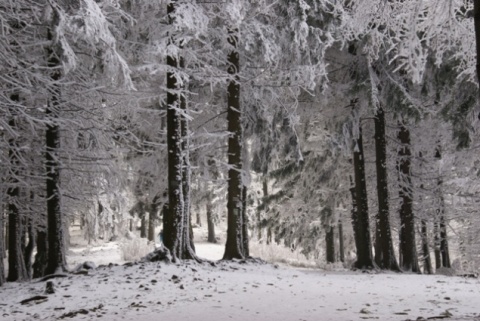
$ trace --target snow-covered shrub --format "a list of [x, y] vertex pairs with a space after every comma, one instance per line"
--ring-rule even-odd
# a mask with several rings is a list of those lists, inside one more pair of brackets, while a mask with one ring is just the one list
[[344, 266], [344, 263], [340, 262], [330, 263], [325, 262], [325, 260], [317, 260], [317, 267], [323, 270], [328, 271], [341, 271], [346, 270]]
[[134, 261], [139, 260], [146, 255], [154, 250], [154, 244], [150, 242], [144, 238], [134, 238], [130, 240], [125, 240], [120, 243], [119, 246], [121, 252], [121, 256], [124, 261]]
[[301, 254], [299, 249], [293, 250], [284, 246], [273, 243], [267, 245], [263, 243], [254, 242], [250, 242], [250, 255], [254, 257], [259, 257], [268, 262], [273, 263], [281, 263], [286, 264], [291, 266], [312, 268], [316, 267], [317, 263], [313, 260], [310, 260], [305, 257], [305, 255]]

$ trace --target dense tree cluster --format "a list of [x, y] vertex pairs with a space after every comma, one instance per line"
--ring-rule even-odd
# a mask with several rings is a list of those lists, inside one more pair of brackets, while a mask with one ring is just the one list
[[210, 241], [215, 243], [214, 220], [226, 216], [228, 227], [224, 260], [249, 258], [249, 239], [280, 243], [331, 263], [341, 261], [359, 269], [372, 268], [432, 273], [431, 251], [437, 268], [451, 267], [449, 241], [455, 242], [463, 268], [477, 268], [479, 220], [476, 216], [478, 163], [475, 154], [478, 90], [475, 38], [480, 32], [478, 1], [454, 0], [351, 1], [303, 0], [294, 1], [94, 0], [20, 0], [0, 2], [0, 64], [1, 68], [0, 123], [1, 200], [0, 231], [0, 255], [8, 257], [8, 277], [0, 259], [0, 283], [25, 280], [67, 270], [65, 255], [70, 224], [80, 225], [89, 241], [119, 237], [141, 221], [141, 236], [155, 239], [155, 227], [162, 222], [164, 243], [175, 261], [198, 258], [193, 242], [191, 213], [206, 210]]

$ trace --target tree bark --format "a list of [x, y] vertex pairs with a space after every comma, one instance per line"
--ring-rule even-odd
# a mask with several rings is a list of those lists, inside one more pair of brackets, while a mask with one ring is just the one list
[[440, 250], [440, 230], [439, 226], [438, 217], [435, 217], [434, 222], [434, 248], [435, 264], [435, 268], [438, 269], [442, 267], [443, 266], [442, 262], [442, 258]]
[[[182, 58], [175, 55], [167, 55], [167, 64], [170, 68], [167, 74], [167, 137], [168, 159], [168, 210], [164, 214], [164, 244], [170, 251], [174, 261], [181, 259], [190, 259], [196, 257], [191, 246], [190, 239], [190, 230], [189, 199], [188, 191], [184, 188], [189, 188], [187, 179], [189, 172], [188, 163], [185, 163], [188, 158], [188, 150], [184, 150], [185, 146], [183, 139], [188, 139], [188, 136], [183, 137], [186, 131], [186, 120], [182, 119], [182, 110], [184, 113], [187, 105], [182, 93], [178, 93], [184, 89], [184, 87], [175, 72], [182, 64]], [[167, 6], [167, 12], [169, 19], [169, 24], [173, 24], [175, 20], [176, 8], [176, 1], [171, 1]], [[170, 35], [169, 46], [176, 46], [174, 35]], [[177, 46], [181, 49], [181, 44]]]
[[[181, 120], [182, 154], [182, 187], [184, 200], [183, 202], [184, 206], [183, 221], [184, 228], [188, 227], [188, 230], [185, 230], [183, 234], [184, 242], [183, 240], [184, 248], [180, 250], [182, 251], [182, 258], [191, 259], [196, 257], [195, 253], [194, 236], [192, 223], [190, 198], [191, 194], [190, 186], [191, 180], [191, 173], [189, 143], [190, 138], [189, 135], [188, 122], [185, 116], [187, 113], [187, 103], [184, 95], [180, 95], [180, 107], [182, 111]], [[183, 70], [184, 66], [184, 61], [183, 57], [180, 57], [179, 65]]]
[[480, 0], [475, 0], [473, 1], [474, 5], [474, 26], [476, 42], [476, 62], [477, 80], [479, 84], [480, 82]]
[[[8, 272], [7, 281], [11, 282], [28, 280], [28, 276], [24, 261], [22, 245], [22, 239], [24, 231], [24, 227], [17, 205], [11, 202], [15, 202], [18, 200], [13, 200], [8, 204], [9, 220], [9, 234], [8, 265], [9, 267]], [[14, 187], [13, 189], [9, 189], [8, 196], [11, 197], [18, 195], [18, 187]]]
[[440, 252], [442, 257], [442, 261], [443, 267], [450, 268], [451, 268], [451, 264], [450, 260], [448, 242], [447, 230], [445, 229], [447, 228], [445, 220], [445, 215], [441, 215], [440, 218]]
[[247, 187], [243, 185], [242, 196], [242, 221], [243, 223], [242, 228], [243, 250], [245, 258], [250, 256], [249, 251], [249, 241], [248, 226], [247, 205]]
[[[436, 196], [438, 199], [438, 207], [436, 211], [437, 220], [438, 224], [438, 240], [440, 260], [440, 267], [450, 268], [451, 266], [449, 252], [448, 240], [445, 209], [445, 203], [442, 190], [443, 180], [440, 174], [437, 179], [437, 183]], [[440, 146], [437, 146], [435, 153], [435, 158], [439, 160], [441, 159], [442, 155]]]
[[410, 132], [403, 124], [399, 124], [400, 128], [398, 134], [398, 138], [401, 144], [401, 148], [398, 152], [398, 161], [397, 165], [399, 178], [399, 195], [401, 200], [400, 209], [400, 241], [401, 263], [401, 269], [407, 271], [416, 272], [420, 272], [418, 261], [415, 238], [415, 224], [413, 210], [411, 171], [410, 167], [411, 163], [410, 138]]
[[141, 218], [140, 233], [140, 237], [143, 238], [147, 238], [147, 213], [145, 212], [143, 212]]
[[155, 227], [157, 218], [158, 210], [158, 203], [159, 197], [156, 196], [152, 201], [149, 208], [149, 212], [148, 233], [148, 240], [152, 242], [155, 242]]
[[[46, 186], [48, 238], [48, 265], [46, 271], [47, 274], [53, 274], [60, 271], [62, 272], [67, 270], [66, 266], [63, 216], [61, 206], [60, 183], [60, 161], [59, 157], [60, 141], [60, 129], [58, 123], [60, 104], [60, 91], [59, 82], [62, 76], [60, 70], [62, 65], [57, 54], [51, 48], [48, 53], [48, 65], [51, 70], [51, 77], [52, 83], [49, 88], [49, 98], [46, 110], [46, 120], [47, 120], [45, 141], [46, 139]], [[56, 26], [60, 20], [59, 13], [54, 9], [53, 26]], [[48, 31], [48, 40], [53, 41], [54, 37], [50, 28]]]
[[[20, 215], [18, 205], [20, 194], [18, 178], [15, 176], [19, 175], [19, 151], [16, 139], [12, 137], [8, 141], [9, 149], [8, 153], [11, 172], [8, 178], [9, 187], [7, 189], [7, 204], [8, 222], [8, 254], [8, 263], [9, 269], [7, 279], [9, 282], [29, 280], [25, 265], [22, 246], [22, 238], [25, 232], [24, 225], [24, 220]], [[11, 118], [9, 121], [9, 127], [13, 130], [17, 130], [16, 112], [11, 108]], [[18, 102], [19, 98], [18, 94], [15, 94], [10, 97], [13, 102]]]
[[196, 213], [196, 225], [200, 227], [202, 226], [201, 218], [200, 213], [198, 210]]
[[338, 230], [339, 248], [339, 258], [340, 262], [344, 263], [345, 261], [345, 252], [344, 241], [343, 224], [341, 220], [339, 218], [338, 225]]
[[432, 265], [429, 246], [428, 241], [428, 235], [427, 224], [426, 220], [422, 219], [421, 222], [421, 227], [422, 245], [423, 265], [425, 274], [433, 274]]
[[6, 281], [5, 276], [5, 267], [3, 261], [4, 256], [5, 258], [6, 251], [5, 246], [4, 229], [5, 231], [4, 217], [3, 212], [4, 214], [3, 205], [3, 200], [0, 204], [0, 210], [1, 208], [0, 215], [0, 286], [2, 286], [5, 282]]
[[227, 207], [228, 216], [227, 221], [227, 237], [223, 259], [227, 260], [236, 259], [244, 259], [245, 255], [243, 225], [243, 198], [242, 193], [243, 189], [242, 174], [242, 148], [243, 144], [242, 113], [240, 103], [240, 86], [238, 73], [239, 71], [239, 54], [237, 50], [238, 38], [238, 29], [229, 28], [228, 33], [228, 42], [231, 46], [231, 50], [228, 56], [228, 73], [232, 77], [229, 82], [227, 91], [228, 99], [228, 108], [227, 113], [228, 131], [230, 134], [228, 141], [228, 163], [229, 167], [228, 174], [228, 184]]
[[5, 252], [4, 235], [4, 230], [5, 226], [4, 224], [4, 220], [3, 201], [0, 207], [1, 208], [0, 215], [0, 286], [2, 286], [5, 282], [6, 281], [5, 276], [4, 257], [6, 250]]
[[27, 274], [28, 279], [32, 279], [32, 257], [34, 249], [36, 245], [35, 239], [36, 239], [35, 233], [35, 229], [32, 222], [32, 219], [29, 219], [28, 225], [27, 228], [28, 242], [25, 248], [24, 252], [24, 256], [25, 266]]
[[206, 210], [207, 220], [208, 236], [207, 241], [211, 243], [216, 243], [215, 231], [215, 227], [213, 217], [213, 210], [212, 212], [213, 207], [211, 195], [210, 191], [207, 192], [207, 197]]
[[[263, 229], [265, 225], [265, 221], [262, 220], [262, 211], [258, 210], [257, 211], [257, 238], [261, 243], [262, 241], [262, 229]], [[263, 197], [264, 201], [268, 195], [268, 179], [264, 176], [262, 180], [262, 185]]]
[[395, 257], [389, 219], [389, 201], [386, 154], [385, 115], [383, 108], [379, 107], [374, 119], [375, 125], [375, 134], [376, 160], [377, 182], [378, 210], [376, 221], [375, 256], [375, 262], [379, 268], [384, 269], [398, 271], [400, 270], [397, 261]]
[[357, 257], [354, 267], [360, 269], [369, 269], [374, 268], [369, 222], [368, 205], [367, 191], [366, 187], [365, 168], [363, 148], [362, 131], [359, 124], [359, 137], [355, 139], [355, 144], [353, 161], [354, 165], [356, 212], [353, 218], [354, 230], [356, 231], [355, 236], [356, 241]]
[[7, 256], [6, 254], [9, 247], [9, 230], [8, 217], [8, 213], [7, 215], [5, 210], [3, 216], [5, 224], [4, 223], [5, 227], [4, 232], [5, 233], [4, 238], [4, 242], [3, 247], [4, 245], [4, 251], [3, 258], [7, 258]]
[[37, 252], [35, 255], [35, 260], [33, 266], [33, 278], [37, 278], [42, 277], [46, 275], [46, 270], [48, 262], [48, 244], [47, 235], [46, 231], [37, 231], [37, 243], [36, 241], [37, 248]]
[[334, 228], [331, 226], [327, 226], [325, 230], [326, 234], [325, 233], [326, 251], [326, 262], [329, 263], [335, 263], [335, 247]]

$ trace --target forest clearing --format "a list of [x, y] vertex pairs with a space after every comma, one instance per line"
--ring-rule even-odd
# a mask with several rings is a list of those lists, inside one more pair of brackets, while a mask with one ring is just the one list
[[[222, 245], [205, 242], [207, 229], [195, 229], [197, 237], [197, 251], [216, 264], [187, 261], [179, 264], [156, 262], [130, 264], [122, 260], [118, 242], [101, 243], [96, 246], [88, 246], [77, 237], [67, 258], [72, 267], [87, 261], [96, 262], [97, 268], [85, 274], [71, 274], [64, 278], [50, 279], [54, 282], [55, 294], [45, 294], [46, 281], [33, 280], [27, 283], [10, 283], [5, 285], [0, 293], [0, 315], [3, 321], [38, 320], [109, 320], [150, 321], [166, 319], [181, 321], [231, 320], [235, 321], [248, 320], [308, 321], [321, 320], [327, 321], [388, 320], [394, 321], [415, 320], [453, 320], [472, 321], [479, 320], [480, 279], [455, 276], [407, 274], [380, 271], [354, 272], [336, 267], [328, 270], [317, 268], [303, 268], [265, 262], [219, 261], [223, 249]], [[35, 296], [40, 298], [23, 304], [21, 302]]]

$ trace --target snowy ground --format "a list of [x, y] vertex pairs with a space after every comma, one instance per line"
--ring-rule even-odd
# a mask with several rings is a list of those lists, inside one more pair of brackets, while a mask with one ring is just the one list
[[[55, 293], [45, 294], [46, 281], [34, 280], [28, 283], [8, 283], [0, 288], [0, 320], [55, 320], [59, 319], [86, 320], [164, 320], [186, 321], [235, 320], [261, 321], [268, 320], [290, 321], [339, 320], [419, 320], [439, 318], [450, 320], [480, 320], [480, 280], [469, 278], [388, 273], [334, 272], [257, 263], [229, 263], [221, 262], [216, 264], [187, 262], [181, 265], [158, 263], [142, 263], [123, 265], [117, 243], [107, 243], [100, 246], [86, 246], [79, 243], [70, 250], [68, 260], [72, 267], [78, 262], [93, 261], [98, 265], [113, 262], [120, 265], [101, 266], [85, 275], [72, 275], [54, 279]], [[212, 259], [219, 259], [223, 253], [223, 246], [199, 242], [197, 246], [197, 252]], [[37, 300], [22, 305], [21, 301], [39, 295]]]

